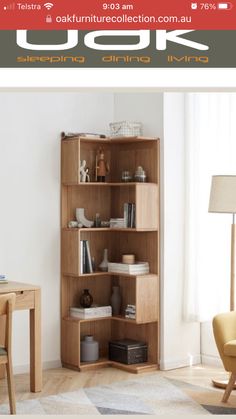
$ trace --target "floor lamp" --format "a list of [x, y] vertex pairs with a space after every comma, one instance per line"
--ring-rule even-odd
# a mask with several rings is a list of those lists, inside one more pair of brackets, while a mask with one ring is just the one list
[[[209, 212], [216, 213], [228, 213], [232, 214], [231, 239], [231, 258], [230, 281], [230, 311], [235, 311], [235, 258], [236, 236], [235, 214], [236, 212], [236, 176], [226, 175], [221, 175], [219, 176], [213, 176], [212, 180], [209, 207]], [[225, 388], [228, 382], [227, 380], [221, 381], [212, 380], [214, 385], [221, 388]]]

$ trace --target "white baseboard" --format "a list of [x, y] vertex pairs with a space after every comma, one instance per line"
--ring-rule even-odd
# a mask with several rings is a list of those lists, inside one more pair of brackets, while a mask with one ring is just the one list
[[221, 361], [220, 357], [216, 356], [206, 355], [202, 355], [202, 364], [208, 365], [210, 366], [223, 367], [222, 361]]
[[201, 364], [201, 356], [200, 354], [198, 355], [193, 355], [195, 356], [188, 357], [181, 359], [161, 360], [160, 363], [160, 369], [163, 370], [168, 370], [185, 367], [189, 367], [193, 365]]
[[[42, 366], [43, 370], [51, 369], [56, 368], [60, 368], [61, 366], [61, 361], [59, 360], [55, 361], [49, 361], [43, 362]], [[29, 366], [28, 364], [26, 365], [21, 365], [13, 366], [13, 373], [17, 375], [18, 374], [19, 374], [29, 373]]]

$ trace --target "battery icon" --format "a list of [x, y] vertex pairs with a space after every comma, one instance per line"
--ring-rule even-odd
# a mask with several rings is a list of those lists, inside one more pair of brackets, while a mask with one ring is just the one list
[[229, 10], [233, 7], [232, 3], [228, 2], [223, 2], [225, 3], [219, 3], [217, 4], [217, 8], [220, 10]]

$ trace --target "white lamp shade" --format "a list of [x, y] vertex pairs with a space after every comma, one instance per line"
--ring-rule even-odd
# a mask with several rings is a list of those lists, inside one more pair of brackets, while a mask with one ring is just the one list
[[226, 175], [219, 176], [213, 176], [212, 179], [210, 198], [209, 207], [209, 212], [224, 213], [236, 213], [236, 176]]

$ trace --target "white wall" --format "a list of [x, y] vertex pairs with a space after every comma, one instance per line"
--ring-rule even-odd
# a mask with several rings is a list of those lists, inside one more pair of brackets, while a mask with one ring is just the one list
[[[109, 93], [33, 93], [0, 93], [0, 115], [1, 125], [0, 148], [0, 191], [1, 195], [0, 212], [0, 271], [8, 276], [9, 280], [39, 284], [42, 288], [42, 318], [43, 358], [44, 366], [52, 366], [59, 364], [60, 354], [60, 317], [59, 313], [60, 301], [60, 147], [60, 132], [64, 130], [75, 131], [103, 132], [108, 126], [109, 122], [113, 120], [113, 95]], [[14, 313], [14, 337], [13, 355], [15, 372], [25, 371], [29, 361], [28, 338], [28, 321], [27, 312], [18, 312]]]
[[141, 121], [143, 125], [143, 134], [147, 136], [155, 136], [163, 139], [163, 93], [144, 93], [116, 93], [114, 96], [114, 120], [117, 121], [127, 120], [134, 121]]
[[184, 170], [185, 148], [184, 94], [180, 93], [164, 93], [164, 142], [162, 152], [162, 160], [163, 164], [162, 171], [163, 184], [162, 197], [162, 217], [163, 227], [162, 234], [163, 238], [162, 243], [163, 248], [162, 257], [163, 268], [162, 269], [162, 299], [163, 303], [162, 310], [162, 328], [164, 332], [162, 338], [162, 354], [161, 365], [163, 369], [170, 369], [192, 364], [193, 363], [200, 363], [201, 359], [200, 354], [200, 331], [199, 324], [195, 323], [187, 323], [183, 321], [182, 314], [182, 301], [184, 270], [184, 209], [185, 187], [185, 175]]
[[213, 335], [212, 324], [211, 322], [203, 322], [205, 323], [201, 323], [201, 347], [202, 363], [205, 364], [216, 366], [222, 366], [222, 362], [219, 356], [214, 337]]

